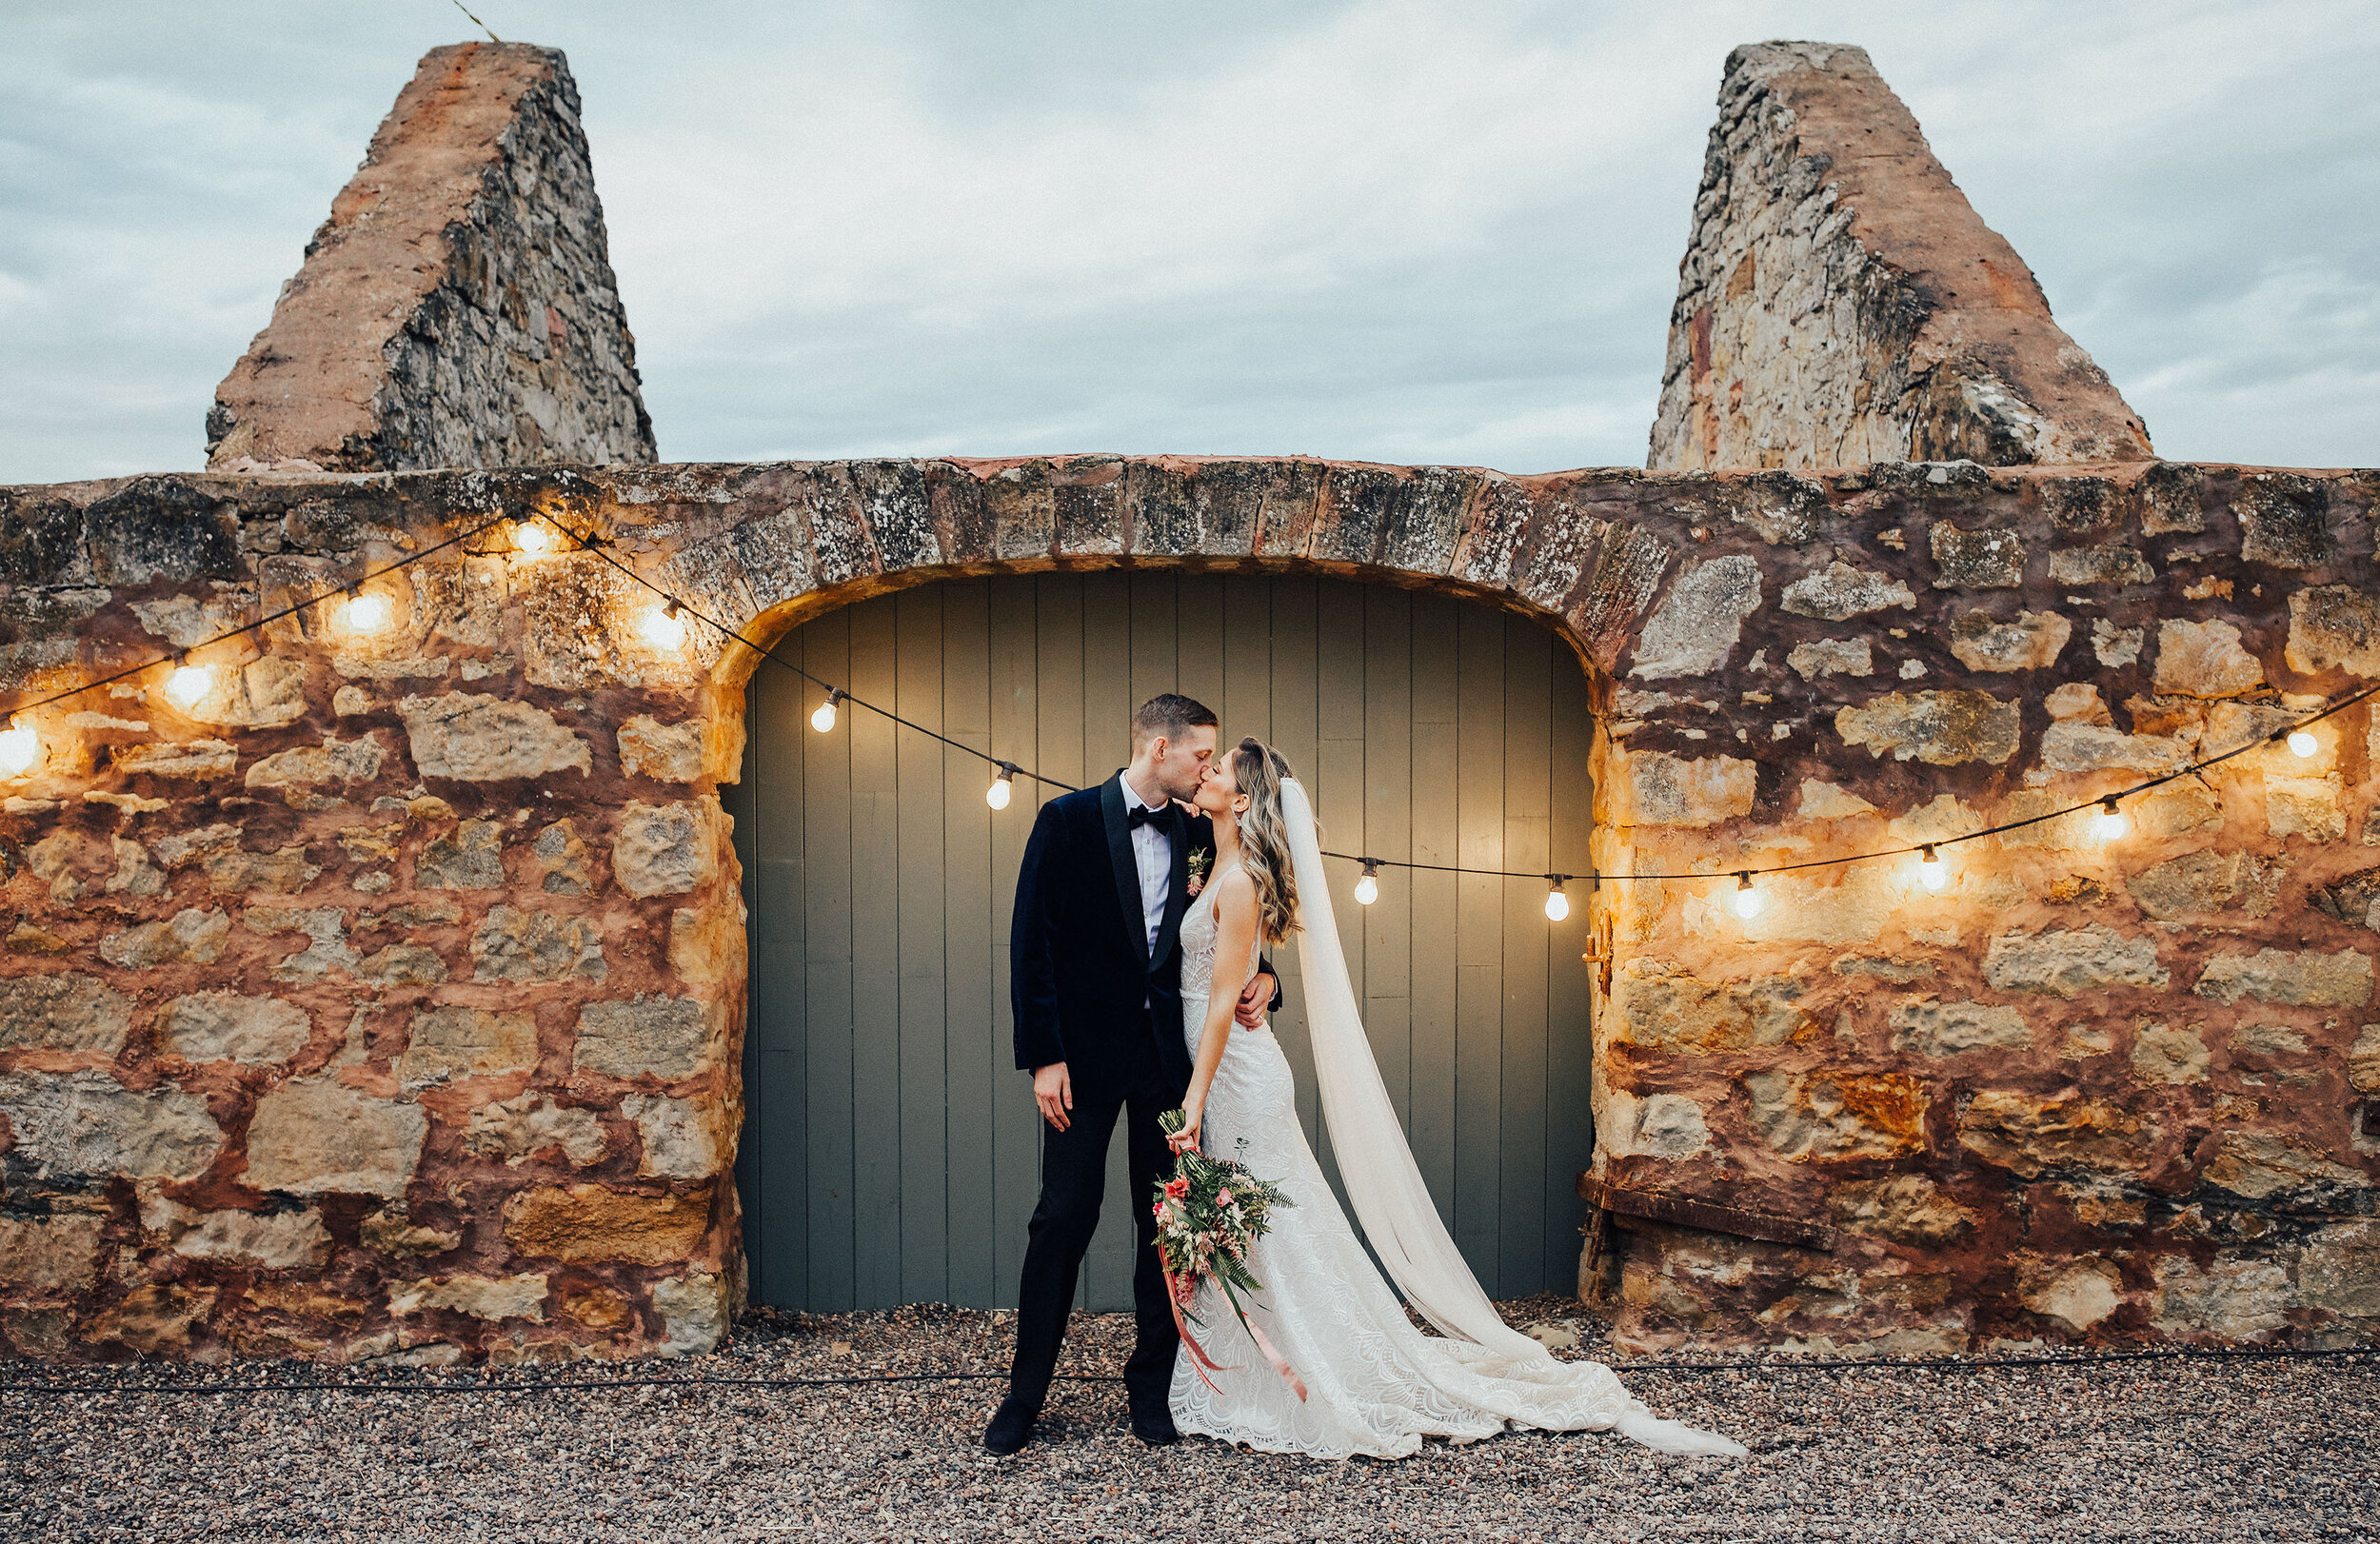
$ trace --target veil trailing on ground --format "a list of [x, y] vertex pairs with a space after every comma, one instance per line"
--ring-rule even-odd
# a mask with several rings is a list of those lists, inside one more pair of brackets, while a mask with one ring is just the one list
[[[1504, 1323], [1458, 1249], [1429, 1195], [1369, 1045], [1339, 938], [1312, 807], [1300, 783], [1293, 779], [1281, 783], [1300, 921], [1299, 946], [1317, 1087], [1346, 1195], [1372, 1250], [1405, 1300], [1445, 1336], [1479, 1345], [1503, 1360], [1496, 1374], [1532, 1383], [1558, 1382], [1588, 1368], [1560, 1361], [1539, 1343]], [[1745, 1450], [1728, 1439], [1654, 1416], [1640, 1406], [1617, 1423], [1617, 1431], [1657, 1449], [1674, 1453], [1741, 1455]]]

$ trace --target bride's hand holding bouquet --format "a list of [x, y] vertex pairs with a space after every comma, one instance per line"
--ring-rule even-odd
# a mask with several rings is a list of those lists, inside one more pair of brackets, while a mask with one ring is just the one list
[[1228, 1371], [1212, 1361], [1188, 1329], [1200, 1321], [1190, 1310], [1201, 1280], [1212, 1277], [1259, 1351], [1303, 1400], [1307, 1389], [1260, 1328], [1249, 1320], [1238, 1294], [1262, 1290], [1245, 1263], [1251, 1244], [1269, 1231], [1272, 1207], [1295, 1205], [1276, 1182], [1259, 1179], [1240, 1162], [1214, 1158], [1198, 1150], [1200, 1106], [1193, 1104], [1160, 1116], [1160, 1123], [1178, 1156], [1174, 1176], [1160, 1182], [1152, 1205], [1160, 1254], [1178, 1331], [1199, 1378], [1214, 1387], [1207, 1371]]

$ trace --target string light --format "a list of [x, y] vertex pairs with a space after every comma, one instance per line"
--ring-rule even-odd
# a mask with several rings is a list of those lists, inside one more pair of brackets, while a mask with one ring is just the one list
[[1550, 877], [1551, 886], [1544, 903], [1544, 913], [1549, 920], [1558, 922], [1568, 918], [1570, 908], [1568, 900], [1564, 892], [1562, 880], [1558, 877]]
[[167, 681], [164, 689], [169, 700], [186, 711], [192, 708], [207, 696], [212, 684], [212, 670], [208, 665], [190, 663], [186, 653], [178, 657], [179, 663]]
[[844, 694], [838, 688], [830, 688], [826, 700], [812, 713], [810, 721], [813, 727], [819, 733], [830, 732], [835, 726], [837, 720], [837, 703]]
[[1009, 806], [1013, 792], [1013, 777], [1019, 769], [1013, 762], [999, 762], [994, 779], [988, 787], [985, 796], [988, 806], [995, 811], [1003, 810]]
[[1757, 916], [1763, 907], [1765, 897], [1754, 886], [1750, 871], [1741, 871], [1736, 876], [1738, 882], [1730, 899], [1731, 908], [1739, 919], [1748, 920]]
[[1922, 845], [1917, 877], [1927, 890], [1938, 892], [1947, 885], [1949, 879], [1948, 867], [1933, 844]]
[[0, 777], [19, 777], [31, 770], [40, 762], [42, 749], [37, 730], [11, 714], [5, 730], [0, 730]]
[[681, 617], [679, 604], [673, 600], [662, 607], [650, 610], [643, 618], [641, 629], [647, 641], [663, 650], [677, 650], [684, 644], [687, 633], [686, 625]]
[[2310, 731], [2301, 728], [2291, 731], [2287, 738], [2287, 743], [2291, 751], [2302, 759], [2311, 759], [2318, 753], [2319, 743], [2315, 736]]
[[1362, 873], [1356, 882], [1354, 888], [1354, 897], [1359, 904], [1369, 906], [1378, 900], [1379, 891], [1378, 877], [1378, 861], [1365, 859]]
[[521, 516], [516, 519], [513, 534], [514, 546], [521, 555], [533, 559], [542, 557], [552, 551], [556, 544], [556, 534], [534, 516]]
[[363, 633], [376, 632], [387, 626], [393, 616], [393, 607], [387, 597], [378, 593], [360, 593], [350, 589], [341, 611], [340, 621], [348, 630]]
[[2128, 834], [2130, 827], [2129, 819], [2120, 807], [2117, 797], [2110, 797], [2102, 801], [2100, 811], [2092, 818], [2092, 834], [2102, 841], [2114, 841]]

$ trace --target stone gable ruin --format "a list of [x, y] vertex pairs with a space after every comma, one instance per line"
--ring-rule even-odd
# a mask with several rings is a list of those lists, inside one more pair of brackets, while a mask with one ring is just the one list
[[[739, 1304], [745, 912], [720, 789], [739, 776], [749, 649], [700, 625], [674, 640], [630, 570], [761, 645], [852, 600], [963, 574], [1128, 566], [1318, 573], [1442, 591], [1537, 619], [1578, 655], [1600, 720], [1591, 764], [1599, 885], [1577, 899], [1597, 978], [1588, 1293], [1616, 1313], [1619, 1343], [1898, 1353], [2100, 1343], [2369, 1343], [2380, 1326], [2380, 1026], [2374, 1001], [2380, 721], [2365, 703], [2317, 723], [2309, 755], [2270, 740], [2322, 702], [2380, 681], [2379, 473], [2165, 464], [2112, 386], [2057, 327], [2023, 263], [1979, 222], [1858, 49], [1772, 43], [1731, 57], [1676, 312], [1650, 469], [1506, 474], [1282, 459], [1075, 457], [655, 466], [566, 69], [550, 50], [473, 46], [431, 53], [210, 418], [211, 471], [0, 490], [0, 688], [23, 704], [155, 659], [165, 663], [23, 715], [38, 744], [0, 800], [0, 1334], [20, 1356], [280, 1356], [426, 1364], [687, 1354], [717, 1343]], [[2248, 753], [2127, 800], [2118, 838], [2078, 814], [1951, 847], [1939, 891], [1909, 857], [1761, 877], [1755, 916], [1735, 910], [1736, 872], [1929, 842], [2094, 801], [2240, 744]], [[200, 650], [180, 678], [169, 654], [319, 595], [338, 597]]]

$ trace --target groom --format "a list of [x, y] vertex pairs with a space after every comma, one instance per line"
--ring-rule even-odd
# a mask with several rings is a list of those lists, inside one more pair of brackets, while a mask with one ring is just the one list
[[[1132, 762], [1117, 777], [1042, 805], [1021, 865], [1012, 929], [1012, 999], [1017, 1065], [1033, 1073], [1035, 1097], [1045, 1124], [1041, 1192], [1028, 1229], [1009, 1391], [984, 1434], [984, 1446], [997, 1455], [1016, 1453], [1029, 1441], [1056, 1364], [1081, 1265], [1100, 1217], [1110, 1136], [1122, 1112], [1137, 1239], [1134, 1288], [1138, 1340], [1123, 1372], [1134, 1435], [1154, 1446], [1178, 1440], [1167, 1401], [1177, 1338], [1146, 1198], [1172, 1162], [1157, 1117], [1181, 1103], [1193, 1068], [1182, 1027], [1178, 929], [1192, 894], [1193, 855], [1201, 882], [1214, 850], [1210, 822], [1177, 806], [1196, 790], [1218, 744], [1216, 714], [1192, 699], [1168, 692], [1144, 703], [1132, 717]], [[1256, 1024], [1278, 1000], [1269, 963], [1260, 963], [1237, 1010], [1240, 1022]]]

